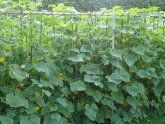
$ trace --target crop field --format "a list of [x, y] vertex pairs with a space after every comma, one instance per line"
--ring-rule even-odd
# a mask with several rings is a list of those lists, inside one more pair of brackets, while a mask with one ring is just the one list
[[[32, 9], [17, 14], [10, 10], [7, 14], [3, 11], [0, 15], [0, 124], [92, 124], [140, 124], [151, 113], [162, 116], [165, 116], [165, 25], [165, 12], [158, 11], [157, 7], [142, 9], [133, 8], [128, 10], [124, 10], [120, 7], [114, 7], [113, 9], [105, 10], [104, 9], [94, 14], [90, 13], [86, 14], [75, 14], [72, 12], [61, 14], [38, 14], [31, 13]], [[71, 10], [74, 8], [63, 6], [63, 11], [59, 6], [52, 8], [56, 12], [65, 12], [65, 10]]]

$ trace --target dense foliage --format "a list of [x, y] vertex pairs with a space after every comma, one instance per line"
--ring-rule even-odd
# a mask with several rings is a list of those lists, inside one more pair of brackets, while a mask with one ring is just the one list
[[[165, 105], [162, 100], [165, 94], [165, 47], [164, 24], [164, 18], [152, 18], [148, 15], [155, 15], [164, 14], [157, 11], [156, 6], [148, 9], [132, 9], [128, 10], [132, 16], [115, 16], [115, 49], [111, 49], [111, 44], [113, 20], [111, 16], [78, 16], [70, 15], [72, 16], [20, 15], [0, 15], [0, 25], [1, 29], [0, 36], [0, 120], [2, 124], [56, 124], [76, 124], [80, 123], [85, 124], [99, 123], [110, 124], [122, 124], [126, 123], [133, 124], [137, 124], [147, 116], [149, 112], [156, 112], [156, 114], [165, 114]], [[75, 11], [74, 8], [67, 7], [60, 5], [56, 7], [52, 6], [54, 11]], [[114, 7], [115, 13], [121, 14], [127, 12], [118, 7]], [[35, 10], [35, 6], [30, 3], [24, 9]], [[25, 7], [18, 4], [14, 4], [13, 8]], [[107, 13], [112, 13], [112, 9], [108, 10], [101, 10]], [[140, 16], [136, 16], [140, 13]]]
[[82, 11], [97, 11], [101, 8], [110, 8], [114, 6], [121, 6], [125, 8], [126, 9], [132, 8], [135, 7], [144, 8], [148, 7], [147, 8], [151, 6], [156, 6], [160, 7], [160, 10], [165, 10], [165, 1], [163, 0], [43, 0], [43, 2], [42, 2], [45, 8], [50, 4], [53, 4], [64, 3], [65, 5], [74, 6], [77, 10]]

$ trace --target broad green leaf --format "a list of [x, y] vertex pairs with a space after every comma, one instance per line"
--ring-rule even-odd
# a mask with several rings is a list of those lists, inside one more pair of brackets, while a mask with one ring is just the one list
[[141, 45], [141, 46], [134, 47], [133, 46], [132, 51], [140, 55], [144, 55], [144, 53], [146, 49], [145, 47]]
[[85, 91], [86, 87], [85, 83], [80, 80], [72, 83], [70, 83], [70, 87], [71, 91], [75, 92], [76, 91]]
[[160, 63], [160, 67], [163, 69], [165, 69], [165, 60], [161, 60]]
[[118, 60], [112, 59], [111, 58], [110, 63], [117, 68], [122, 69], [123, 69], [121, 62]]
[[21, 116], [20, 119], [20, 124], [40, 124], [40, 117], [36, 115], [31, 115], [33, 116]]
[[68, 124], [67, 120], [59, 114], [57, 113], [53, 113], [50, 115], [46, 115], [44, 119], [44, 124]]
[[44, 85], [42, 86], [47, 88], [48, 87], [52, 89], [54, 89], [54, 87], [52, 83], [48, 81], [43, 78], [40, 78], [40, 83]]
[[122, 57], [123, 51], [119, 50], [111, 50], [110, 52], [112, 56], [118, 58], [122, 60]]
[[80, 71], [81, 73], [85, 72], [87, 74], [97, 75], [101, 75], [103, 73], [100, 68], [97, 64], [85, 64], [87, 65], [83, 65], [80, 67]]
[[73, 103], [66, 100], [65, 101], [67, 102], [67, 106], [65, 108], [64, 105], [59, 104], [54, 106], [58, 107], [57, 108], [56, 112], [57, 110], [60, 114], [61, 113], [66, 117], [70, 117], [74, 111], [74, 107]]
[[68, 101], [64, 98], [57, 98], [57, 100], [56, 98], [57, 102], [65, 108], [68, 106]]
[[136, 108], [139, 104], [139, 102], [136, 97], [134, 97], [128, 96], [127, 99], [128, 104], [134, 108], [135, 110]]
[[165, 79], [165, 70], [160, 73], [162, 79]]
[[82, 54], [77, 54], [77, 55], [69, 57], [68, 60], [72, 61], [73, 62], [83, 62], [84, 60], [83, 61], [84, 55]]
[[124, 124], [124, 122], [122, 122], [122, 118], [120, 117], [119, 113], [117, 113], [113, 112], [111, 116], [111, 120], [113, 124]]
[[88, 116], [89, 119], [93, 121], [96, 121], [97, 114], [98, 110], [98, 106], [97, 108], [96, 104], [87, 105], [89, 104], [85, 105], [85, 115]]
[[63, 81], [59, 78], [55, 76], [51, 77], [49, 81], [50, 81], [50, 83], [54, 84], [56, 86], [62, 87], [63, 85]]
[[59, 24], [56, 18], [54, 17], [44, 17], [43, 22], [44, 22], [51, 25], [58, 25]]
[[129, 67], [130, 71], [133, 72], [137, 72], [137, 67], [134, 65], [133, 65]]
[[89, 75], [85, 75], [84, 77], [84, 81], [91, 83], [92, 83], [96, 86], [98, 86], [102, 88], [103, 88], [103, 83], [101, 81], [100, 76], [95, 76]]
[[155, 87], [160, 83], [160, 79], [158, 78], [154, 78], [151, 80]]
[[44, 98], [43, 97], [41, 88], [36, 85], [32, 85], [30, 86], [25, 89], [24, 89], [23, 93], [25, 97], [29, 99], [31, 101], [35, 101], [37, 105], [41, 106], [41, 107], [45, 106]]
[[110, 83], [111, 82], [112, 82], [116, 84], [119, 84], [123, 81], [127, 82], [130, 81], [130, 76], [128, 72], [122, 69], [116, 69], [114, 73], [113, 72], [110, 76], [106, 76], [106, 77]]
[[138, 59], [135, 55], [127, 53], [125, 53], [123, 57], [128, 66], [132, 66]]
[[155, 68], [150, 67], [146, 69], [142, 69], [138, 70], [137, 75], [141, 78], [147, 78], [151, 79], [153, 77], [154, 78], [158, 78], [158, 77], [155, 71]]
[[20, 82], [29, 77], [29, 74], [26, 72], [19, 66], [15, 64], [13, 64], [10, 69], [9, 73], [10, 77], [15, 79], [19, 81]]
[[96, 116], [96, 121], [99, 123], [104, 123], [105, 115], [103, 110], [101, 109], [99, 109]]
[[113, 100], [117, 102], [118, 103], [123, 104], [124, 98], [124, 97], [121, 91], [114, 92], [114, 90], [111, 94]]
[[141, 83], [137, 82], [131, 82], [125, 86], [125, 89], [130, 95], [134, 97], [140, 95], [138, 94], [143, 94], [145, 90], [144, 87], [145, 86]]
[[0, 124], [14, 124], [13, 119], [10, 118], [6, 116], [0, 116]]
[[102, 99], [102, 95], [100, 91], [96, 90], [97, 91], [94, 91], [92, 95], [95, 101], [98, 102]]
[[146, 71], [148, 75], [149, 76], [154, 78], [158, 78], [158, 77], [155, 71], [156, 71], [155, 68], [149, 67], [149, 69], [148, 67]]
[[12, 87], [10, 86], [0, 86], [0, 91], [5, 94], [11, 93], [12, 91]]
[[38, 110], [35, 109], [35, 105], [34, 105], [30, 103], [28, 104], [28, 108], [25, 109], [25, 112], [29, 115], [34, 113]]
[[42, 89], [42, 91], [46, 96], [50, 97], [51, 96], [51, 92], [50, 92], [47, 90]]
[[92, 96], [94, 93], [93, 88], [88, 85], [87, 86], [87, 87], [85, 91], [88, 96]]
[[104, 97], [101, 101], [102, 104], [108, 106], [113, 110], [116, 110], [116, 108], [114, 104], [114, 101]]
[[80, 52], [88, 53], [92, 51], [91, 47], [88, 45], [82, 45], [80, 49]]
[[164, 86], [160, 84], [161, 85], [159, 85], [155, 87], [153, 87], [154, 92], [157, 97], [160, 97], [164, 89]]
[[109, 91], [118, 91], [119, 89], [118, 90], [118, 85], [114, 83], [110, 82], [108, 82], [110, 83], [106, 82], [108, 86], [109, 87], [105, 87], [108, 88]]
[[137, 74], [140, 78], [144, 78], [148, 77], [148, 75], [144, 69], [139, 69], [141, 70], [138, 70]]
[[39, 72], [45, 72], [48, 76], [49, 74], [48, 64], [44, 62], [38, 62], [40, 63], [36, 63], [33, 65], [34, 69], [35, 69]]
[[6, 95], [6, 103], [10, 105], [10, 107], [23, 107], [28, 108], [28, 100], [26, 99], [25, 98], [22, 93], [18, 90], [14, 90], [16, 91], [10, 93]]
[[153, 55], [153, 53], [145, 53], [142, 57], [144, 62], [151, 62], [156, 61], [157, 57], [156, 59], [156, 56]]
[[92, 96], [96, 102], [98, 102], [102, 99], [102, 95], [100, 91], [92, 89], [93, 88], [89, 86], [85, 89], [87, 90], [85, 91], [88, 96]]

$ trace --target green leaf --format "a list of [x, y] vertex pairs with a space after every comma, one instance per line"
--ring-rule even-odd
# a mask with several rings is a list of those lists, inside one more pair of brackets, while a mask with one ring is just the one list
[[165, 69], [165, 60], [160, 60], [160, 67], [163, 69]]
[[123, 81], [127, 82], [130, 81], [130, 76], [128, 72], [122, 69], [116, 69], [114, 73], [113, 72], [110, 76], [106, 76], [106, 77], [110, 83], [111, 82], [112, 82], [116, 84], [119, 84]]
[[67, 120], [60, 115], [61, 114], [55, 113], [53, 113], [50, 115], [45, 116], [44, 120], [44, 124], [68, 124]]
[[42, 91], [46, 96], [50, 97], [51, 96], [51, 92], [50, 92], [47, 90], [42, 89]]
[[98, 102], [102, 99], [102, 95], [100, 91], [92, 89], [89, 85], [86, 89], [86, 91], [85, 91], [88, 96], [92, 96], [96, 102]]
[[124, 124], [121, 117], [120, 117], [119, 113], [115, 113], [113, 112], [111, 116], [111, 120], [113, 124]]
[[71, 91], [75, 92], [76, 91], [85, 91], [86, 87], [85, 83], [80, 80], [73, 83], [70, 83], [70, 87]]
[[82, 54], [77, 54], [77, 55], [69, 57], [68, 60], [72, 61], [73, 62], [83, 62], [84, 60], [83, 61], [84, 55]]
[[21, 4], [24, 4], [29, 1], [27, 0], [19, 0], [20, 5]]
[[96, 90], [96, 92], [95, 90], [93, 94], [92, 92], [92, 96], [96, 102], [98, 102], [102, 99], [102, 95], [100, 91]]
[[144, 78], [148, 77], [148, 76], [145, 70], [143, 69], [139, 69], [141, 70], [138, 70], [137, 74], [140, 78]]
[[124, 97], [121, 91], [114, 92], [114, 90], [111, 94], [113, 100], [117, 102], [118, 103], [123, 104], [124, 98]]
[[117, 68], [122, 69], [123, 69], [123, 68], [120, 61], [118, 60], [112, 59], [111, 58], [110, 63]]
[[85, 75], [84, 77], [84, 81], [91, 83], [92, 83], [96, 86], [98, 86], [102, 88], [103, 88], [103, 85], [101, 81], [99, 80], [101, 80], [99, 76], [97, 76]]
[[165, 79], [165, 70], [161, 72], [160, 75], [162, 79]]
[[44, 62], [39, 62], [37, 63], [36, 63], [33, 65], [34, 69], [35, 69], [39, 72], [45, 72], [48, 76], [49, 74], [48, 64]]
[[155, 87], [160, 83], [160, 79], [158, 78], [154, 78], [151, 80]]
[[113, 91], [118, 91], [119, 89], [118, 90], [118, 85], [114, 83], [110, 82], [108, 83], [107, 81], [108, 88], [107, 86], [108, 90]]
[[156, 60], [156, 56], [153, 55], [153, 53], [146, 53], [146, 54], [142, 56], [142, 57], [145, 63], [146, 62], [152, 62]]
[[116, 110], [116, 108], [114, 104], [114, 101], [104, 97], [101, 101], [102, 104], [108, 106], [113, 110]]
[[135, 55], [127, 53], [125, 53], [123, 57], [128, 66], [132, 66], [138, 59]]
[[136, 108], [139, 104], [139, 102], [136, 97], [134, 97], [128, 96], [127, 99], [128, 104], [134, 108], [135, 110]]
[[54, 17], [44, 17], [43, 22], [44, 22], [51, 25], [59, 25], [59, 23], [58, 23], [56, 18]]
[[10, 69], [9, 73], [10, 77], [16, 79], [20, 82], [29, 77], [29, 74], [26, 72], [19, 66], [15, 64], [13, 64]]
[[6, 116], [0, 116], [0, 124], [14, 124], [13, 121], [14, 120]]
[[101, 75], [103, 73], [100, 68], [97, 64], [85, 64], [87, 65], [83, 65], [80, 67], [80, 71], [81, 73], [85, 72], [87, 74], [97, 75]]
[[28, 115], [32, 114], [36, 112], [35, 107], [36, 106], [30, 103], [28, 104], [28, 108], [25, 109], [25, 111]]
[[132, 51], [140, 55], [144, 55], [144, 53], [146, 49], [146, 47], [145, 47], [141, 45], [141, 46], [134, 47], [133, 46]]
[[14, 90], [16, 91], [10, 93], [6, 95], [6, 103], [10, 105], [10, 107], [23, 107], [28, 108], [28, 100], [26, 99], [25, 98], [22, 93], [18, 90]]
[[156, 69], [151, 67], [149, 67], [149, 69], [148, 67], [146, 71], [148, 75], [149, 76], [154, 78], [158, 78], [158, 77], [155, 71], [156, 71]]
[[56, 98], [57, 102], [65, 108], [68, 106], [68, 101], [64, 98], [57, 98], [57, 100]]
[[137, 67], [134, 65], [133, 65], [129, 67], [130, 71], [133, 72], [137, 72]]
[[59, 78], [55, 76], [51, 77], [50, 78], [50, 83], [54, 84], [56, 86], [62, 87], [63, 85], [63, 81]]
[[160, 97], [164, 89], [164, 86], [162, 85], [158, 85], [157, 87], [153, 87], [154, 92], [157, 97]]
[[82, 45], [80, 49], [80, 52], [88, 53], [92, 51], [92, 48], [88, 45]]
[[86, 105], [85, 106], [85, 115], [88, 116], [89, 119], [93, 121], [95, 121], [97, 116], [98, 108], [96, 105], [97, 104], [93, 104], [89, 105], [88, 104]]
[[20, 119], [20, 124], [40, 124], [40, 117], [37, 116], [37, 115], [34, 115], [30, 116], [21, 116]]
[[151, 79], [153, 77], [154, 78], [158, 78], [158, 77], [155, 71], [155, 68], [150, 67], [146, 69], [142, 69], [138, 70], [137, 75], [141, 78], [147, 78]]
[[131, 82], [125, 86], [125, 90], [132, 96], [134, 97], [140, 95], [138, 94], [143, 94], [145, 90], [144, 87], [144, 85], [138, 82]]
[[103, 110], [99, 109], [96, 116], [96, 121], [99, 123], [104, 123], [104, 121], [105, 115]]
[[122, 56], [123, 52], [124, 51], [118, 50], [114, 49], [116, 50], [111, 50], [110, 52], [112, 56], [118, 58], [122, 60]]

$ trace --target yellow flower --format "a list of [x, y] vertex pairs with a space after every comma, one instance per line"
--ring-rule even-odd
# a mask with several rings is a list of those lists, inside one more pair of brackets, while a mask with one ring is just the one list
[[3, 63], [5, 60], [5, 58], [0, 58], [0, 63]]
[[35, 108], [36, 111], [39, 111], [40, 109], [39, 105], [38, 107], [37, 105]]
[[62, 93], [61, 96], [62, 97], [64, 97], [66, 95]]

